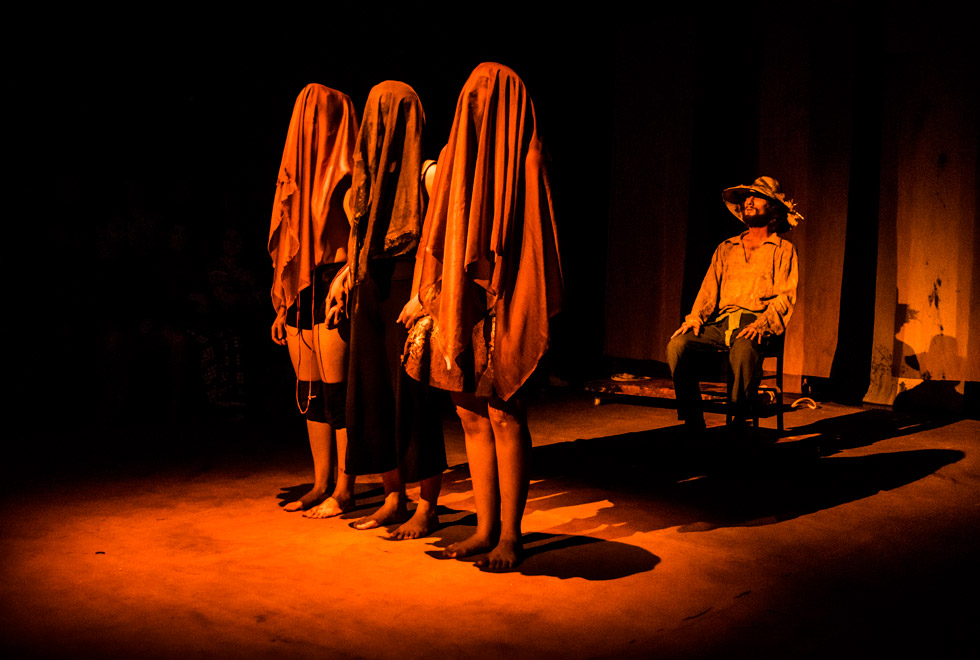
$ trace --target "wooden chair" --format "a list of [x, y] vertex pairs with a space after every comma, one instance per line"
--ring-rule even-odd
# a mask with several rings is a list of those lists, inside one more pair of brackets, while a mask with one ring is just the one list
[[[779, 335], [771, 338], [763, 348], [761, 369], [762, 373], [758, 388], [760, 403], [753, 407], [753, 426], [758, 429], [760, 408], [767, 405], [774, 405], [778, 431], [782, 433], [784, 429], [784, 413], [782, 400], [783, 382], [784, 335]], [[726, 425], [731, 425], [734, 418], [731, 393], [734, 378], [728, 358], [728, 348], [719, 348], [717, 352], [724, 363], [727, 384], [725, 396], [724, 407], [726, 414]], [[766, 360], [775, 359], [775, 372], [766, 372], [765, 368]], [[772, 404], [763, 403], [770, 395], [772, 399]], [[772, 386], [765, 385], [766, 381], [774, 381]]]

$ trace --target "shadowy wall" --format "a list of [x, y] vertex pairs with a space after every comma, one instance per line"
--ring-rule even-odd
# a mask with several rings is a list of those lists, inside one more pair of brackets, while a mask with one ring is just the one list
[[720, 201], [720, 190], [769, 173], [800, 205], [807, 220], [787, 237], [799, 248], [802, 272], [799, 300], [787, 340], [788, 390], [808, 388], [820, 397], [886, 402], [924, 382], [960, 397], [980, 375], [980, 288], [977, 244], [977, 97], [971, 42], [958, 37], [955, 25], [827, 13], [779, 22], [754, 34], [734, 29], [731, 17], [656, 17], [644, 23], [591, 16], [551, 30], [547, 14], [526, 14], [519, 30], [505, 16], [479, 25], [439, 23], [406, 13], [373, 17], [369, 33], [356, 21], [311, 17], [294, 30], [231, 31], [224, 23], [185, 22], [140, 32], [95, 27], [99, 18], [42, 29], [14, 73], [14, 150], [20, 165], [4, 269], [16, 295], [5, 331], [6, 363], [21, 380], [10, 408], [49, 422], [165, 420], [200, 414], [283, 414], [291, 411], [293, 376], [284, 351], [269, 341], [271, 263], [265, 250], [275, 179], [295, 95], [314, 81], [345, 91], [360, 108], [374, 83], [401, 79], [416, 88], [426, 112], [426, 156], [435, 157], [448, 135], [459, 89], [478, 62], [497, 61], [516, 69], [526, 83], [550, 154], [566, 289], [564, 312], [556, 319], [550, 373], [573, 384], [604, 373], [611, 358], [642, 361], [662, 370], [666, 341], [692, 303], [715, 245], [741, 228]]
[[849, 402], [893, 403], [897, 394], [930, 381], [962, 399], [968, 383], [980, 379], [980, 322], [978, 269], [978, 99], [975, 49], [952, 21], [820, 11], [811, 15], [772, 19], [765, 30], [734, 29], [737, 17], [707, 15], [658, 31], [645, 24], [621, 29], [616, 62], [616, 119], [614, 124], [604, 338], [606, 356], [665, 363], [667, 340], [690, 309], [716, 245], [743, 228], [721, 202], [721, 190], [767, 175], [777, 178], [806, 219], [786, 236], [799, 250], [801, 274], [797, 305], [787, 334], [786, 389]]

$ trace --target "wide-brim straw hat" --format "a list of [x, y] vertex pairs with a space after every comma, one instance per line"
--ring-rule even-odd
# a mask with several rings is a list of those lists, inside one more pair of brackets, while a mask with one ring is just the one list
[[731, 213], [744, 223], [742, 205], [745, 198], [751, 194], [759, 195], [780, 205], [785, 212], [786, 222], [776, 230], [781, 233], [795, 227], [803, 220], [803, 216], [796, 210], [795, 202], [785, 196], [778, 181], [771, 177], [761, 176], [751, 184], [731, 187], [724, 190], [722, 194], [723, 200]]

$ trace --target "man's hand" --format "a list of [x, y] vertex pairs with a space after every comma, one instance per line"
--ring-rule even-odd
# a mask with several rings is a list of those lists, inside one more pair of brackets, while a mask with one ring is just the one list
[[672, 334], [671, 339], [693, 330], [695, 335], [700, 335], [702, 325], [700, 321], [687, 320]]
[[765, 332], [751, 325], [748, 325], [741, 330], [736, 336], [737, 339], [742, 338], [748, 339], [760, 344], [764, 336]]

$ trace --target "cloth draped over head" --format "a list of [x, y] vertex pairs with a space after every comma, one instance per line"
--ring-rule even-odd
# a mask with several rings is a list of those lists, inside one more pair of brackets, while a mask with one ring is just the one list
[[343, 197], [350, 184], [357, 124], [355, 109], [348, 95], [318, 84], [308, 84], [301, 92], [295, 102], [279, 171], [268, 242], [268, 250], [274, 265], [272, 300], [275, 309], [291, 305], [301, 290], [310, 285], [315, 268], [341, 248], [347, 248], [348, 225], [343, 206]]
[[385, 81], [372, 88], [367, 99], [357, 137], [352, 187], [353, 201], [353, 214], [349, 257], [357, 283], [367, 275], [370, 259], [414, 255], [422, 229], [422, 213], [420, 191], [424, 113], [417, 94], [409, 85], [395, 81]]
[[561, 309], [562, 279], [553, 207], [544, 149], [538, 135], [533, 105], [522, 80], [510, 68], [494, 63], [482, 63], [472, 72], [459, 97], [450, 137], [439, 158], [419, 256], [423, 260], [418, 298], [438, 329], [438, 346], [432, 346], [432, 361], [442, 358], [448, 368], [472, 341], [474, 326], [488, 316], [492, 318], [491, 362], [492, 389], [505, 400], [515, 393], [533, 372], [549, 345], [549, 319]]

